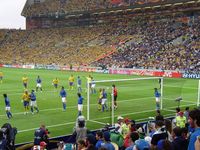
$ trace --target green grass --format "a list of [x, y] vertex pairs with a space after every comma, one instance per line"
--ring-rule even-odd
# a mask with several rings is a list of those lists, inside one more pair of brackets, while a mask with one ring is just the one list
[[[138, 76], [120, 75], [99, 74], [95, 73], [71, 72], [63, 71], [41, 70], [16, 69], [6, 68], [1, 68], [0, 71], [2, 71], [4, 75], [4, 79], [2, 84], [0, 84], [0, 126], [7, 122], [8, 122], [17, 128], [19, 132], [16, 138], [16, 143], [19, 143], [33, 141], [34, 130], [39, 127], [41, 123], [45, 124], [51, 133], [51, 137], [70, 134], [73, 132], [73, 129], [77, 115], [77, 90], [76, 88], [72, 91], [67, 90], [68, 95], [67, 100], [67, 111], [63, 113], [61, 99], [59, 96], [60, 87], [56, 91], [51, 83], [54, 78], [58, 77], [60, 81], [59, 85], [68, 89], [68, 78], [72, 73], [76, 79], [78, 75], [81, 77], [83, 82], [82, 87], [85, 88], [86, 82], [86, 78], [90, 73], [94, 78], [96, 80], [106, 80], [132, 78], [139, 78]], [[158, 80], [142, 80], [140, 81], [115, 82], [119, 92], [118, 102], [119, 108], [114, 112], [115, 117], [119, 115], [140, 121], [155, 115], [155, 102], [153, 87], [159, 87]], [[197, 95], [198, 81], [189, 79], [174, 79], [164, 78], [164, 90], [163, 107], [165, 108], [162, 112], [165, 116], [174, 114], [174, 111], [178, 104], [174, 101], [176, 97], [182, 96], [184, 100], [180, 103], [182, 107], [189, 106], [194, 107], [197, 100]], [[21, 102], [21, 97], [24, 90], [22, 83], [22, 76], [27, 75], [29, 79], [28, 86], [29, 91], [35, 89], [37, 76], [40, 75], [42, 80], [43, 92], [36, 92], [38, 106], [40, 110], [39, 114], [33, 114], [23, 115], [23, 106]], [[90, 119], [94, 121], [87, 122], [87, 126], [90, 130], [101, 128], [103, 123], [111, 123], [111, 112], [99, 112], [97, 109], [97, 104], [98, 94], [92, 94], [90, 97]], [[13, 119], [8, 120], [5, 114], [4, 107], [3, 93], [7, 93], [11, 101], [11, 110], [13, 114]], [[97, 91], [100, 88], [106, 88], [107, 92], [110, 93], [113, 82], [101, 83], [96, 84]], [[87, 108], [86, 104], [87, 99], [87, 95], [84, 88], [82, 95], [85, 99], [83, 113], [85, 117]], [[108, 96], [108, 105], [110, 105], [110, 96]]]

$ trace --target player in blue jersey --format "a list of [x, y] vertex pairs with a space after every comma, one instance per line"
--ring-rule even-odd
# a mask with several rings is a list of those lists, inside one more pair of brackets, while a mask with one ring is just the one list
[[32, 90], [30, 96], [29, 94], [30, 98], [30, 105], [32, 114], [34, 114], [34, 108], [38, 114], [39, 110], [37, 106], [36, 97], [35, 92], [34, 94], [34, 90]]
[[66, 99], [67, 93], [64, 88], [63, 85], [60, 92], [60, 94], [63, 106], [63, 111], [66, 111]]
[[108, 110], [108, 108], [106, 103], [107, 101], [107, 94], [105, 90], [106, 89], [102, 89], [102, 96], [101, 100], [102, 98], [101, 102], [102, 108], [102, 112], [104, 112], [105, 108], [107, 112]]
[[5, 109], [8, 119], [12, 118], [12, 114], [10, 110], [11, 109], [10, 102], [9, 98], [8, 98], [7, 94], [3, 94], [3, 95], [5, 102]]
[[80, 93], [77, 93], [78, 97], [78, 116], [81, 116], [82, 115], [83, 107], [83, 102], [84, 98], [82, 97]]
[[81, 84], [82, 86], [82, 81], [79, 75], [77, 78], [77, 87], [78, 93], [81, 93], [82, 91]]
[[154, 94], [156, 101], [156, 110], [160, 110], [160, 99], [161, 95], [156, 87], [155, 89], [154, 87]]
[[41, 76], [38, 76], [36, 82], [37, 83], [36, 86], [36, 90], [37, 92], [39, 87], [41, 92], [42, 92], [42, 81], [40, 77]]

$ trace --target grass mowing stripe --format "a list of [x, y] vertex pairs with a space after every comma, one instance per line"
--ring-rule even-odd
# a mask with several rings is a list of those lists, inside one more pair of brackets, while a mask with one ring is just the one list
[[[71, 124], [75, 124], [75, 122], [67, 122], [69, 123], [58, 124], [47, 126], [47, 128], [57, 127], [60, 126]], [[98, 123], [103, 125], [106, 124], [95, 120], [100, 120], [108, 118], [111, 118], [109, 117], [102, 117], [104, 118], [99, 118], [92, 120], [88, 120], [92, 122], [97, 123]], [[156, 111], [154, 110], [146, 110], [148, 111], [144, 111], [132, 113], [123, 114], [120, 116], [124, 116], [132, 114], [144, 113], [149, 112]], [[30, 131], [32, 131], [38, 128], [38, 127], [34, 128], [18, 131], [18, 133], [20, 133]], [[139, 121], [147, 119], [149, 118], [140, 118], [142, 119], [138, 119], [135, 121]], [[168, 109], [162, 109], [166, 111], [171, 111], [175, 112], [175, 111]], [[169, 114], [166, 116], [170, 116], [174, 114]], [[182, 105], [182, 107], [185, 106], [189, 106], [187, 105]], [[172, 108], [177, 108], [175, 107], [169, 107]], [[115, 115], [116, 118], [118, 115]], [[188, 105], [191, 106], [193, 105]]]
[[194, 88], [190, 87], [178, 86], [166, 85], [162, 85], [165, 87], [170, 87], [179, 88], [188, 89], [192, 89], [197, 90], [198, 88], [199, 87]]
[[[58, 124], [47, 126], [45, 127], [49, 128], [63, 126], [64, 125], [75, 124], [75, 122], [67, 122], [69, 123]], [[30, 131], [36, 130], [38, 127], [34, 127], [36, 128], [27, 129], [18, 131], [18, 133], [20, 133]]]
[[[143, 99], [152, 98], [154, 97], [147, 97], [145, 98], [131, 99], [125, 100], [121, 100], [117, 102], [119, 103], [124, 102], [135, 101]], [[62, 108], [49, 108], [51, 109], [46, 109], [40, 110], [40, 112], [53, 111], [62, 110]], [[17, 113], [13, 113], [13, 115], [22, 115], [23, 114], [24, 116], [24, 112], [19, 112]], [[66, 108], [69, 109], [77, 108], [77, 104], [76, 106], [70, 106]], [[93, 104], [89, 104], [93, 106], [95, 105], [99, 105], [95, 103]], [[6, 116], [4, 115], [0, 115], [0, 117]], [[85, 105], [87, 104], [83, 105], [85, 107], [88, 105]]]

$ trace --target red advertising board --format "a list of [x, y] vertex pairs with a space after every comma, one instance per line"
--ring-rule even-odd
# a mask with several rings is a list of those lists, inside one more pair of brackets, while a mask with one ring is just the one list
[[122, 74], [133, 75], [148, 76], [164, 77], [177, 78], [182, 78], [182, 73], [181, 73], [177, 71], [160, 71], [154, 70], [138, 69], [109, 69], [109, 73], [112, 74]]

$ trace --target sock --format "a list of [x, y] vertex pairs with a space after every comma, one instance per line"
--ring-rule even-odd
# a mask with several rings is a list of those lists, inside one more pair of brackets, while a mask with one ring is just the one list
[[108, 108], [106, 104], [103, 105], [105, 105], [105, 109], [108, 110]]
[[38, 107], [35, 107], [35, 108], [38, 114], [39, 110]]
[[101, 108], [101, 104], [98, 104], [98, 108], [100, 111]]
[[7, 117], [10, 119], [9, 112], [6, 112]]
[[63, 109], [66, 110], [66, 105], [67, 104], [63, 103]]
[[31, 107], [31, 111], [33, 114], [33, 107]]
[[102, 106], [102, 111], [104, 111], [104, 103]]
[[12, 113], [10, 111], [9, 113], [10, 119], [12, 117]]
[[78, 116], [81, 116], [82, 115], [81, 111], [78, 111]]

